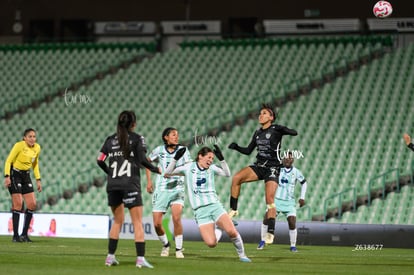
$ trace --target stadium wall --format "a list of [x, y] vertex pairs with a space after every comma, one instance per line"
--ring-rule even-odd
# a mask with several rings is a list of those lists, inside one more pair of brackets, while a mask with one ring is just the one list
[[[414, 226], [408, 225], [368, 224], [342, 224], [318, 222], [297, 222], [297, 245], [314, 245], [351, 246], [358, 250], [367, 250], [375, 248], [377, 249], [394, 248], [414, 248]], [[260, 235], [261, 221], [239, 221], [237, 228], [246, 243], [258, 243], [260, 239]], [[289, 231], [287, 222], [281, 222], [277, 221], [275, 231], [275, 243], [289, 245]], [[192, 220], [187, 219], [183, 221], [184, 233], [184, 239], [189, 240], [200, 241], [201, 239], [196, 223]], [[223, 234], [223, 241], [229, 241], [228, 237]]]
[[[0, 1], [0, 37], [7, 37], [11, 40], [16, 35], [25, 37], [32, 36], [51, 35], [56, 38], [77, 33], [72, 33], [79, 24], [88, 26], [97, 21], [154, 21], [158, 23], [167, 20], [219, 20], [223, 25], [223, 33], [228, 33], [241, 31], [253, 21], [260, 21], [268, 19], [300, 19], [315, 18], [319, 19], [340, 18], [357, 18], [362, 19], [373, 18], [372, 8], [376, 0], [365, 1], [355, 0], [349, 0], [341, 6], [337, 1], [325, 0], [312, 0], [279, 1], [259, 0], [254, 1], [242, 0], [230, 0], [226, 1], [212, 0], [206, 1], [176, 0], [160, 0], [142, 1], [120, 0], [116, 1], [102, 0], [91, 0], [87, 1], [77, 0], [36, 0], [26, 1], [10, 0], [8, 1]], [[414, 6], [414, 2], [405, 0], [392, 0], [393, 10], [393, 17], [411, 17]], [[20, 27], [15, 26], [16, 22], [21, 23]]]

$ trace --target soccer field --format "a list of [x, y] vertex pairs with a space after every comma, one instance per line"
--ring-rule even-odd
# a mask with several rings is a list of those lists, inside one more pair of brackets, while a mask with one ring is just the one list
[[33, 237], [33, 243], [11, 243], [11, 236], [1, 236], [0, 274], [43, 274], [56, 274], [60, 275], [71, 274], [132, 274], [136, 272], [152, 274], [297, 274], [414, 274], [414, 249], [406, 249], [384, 248], [375, 250], [355, 250], [355, 247], [311, 246], [298, 246], [299, 253], [291, 253], [286, 245], [274, 245], [265, 247], [262, 251], [256, 250], [256, 244], [246, 244], [247, 255], [252, 259], [252, 263], [239, 263], [234, 247], [228, 242], [219, 243], [216, 248], [211, 249], [201, 242], [184, 242], [185, 259], [176, 259], [174, 253], [170, 253], [170, 257], [166, 258], [159, 257], [160, 243], [156, 241], [146, 241], [146, 257], [149, 262], [154, 265], [154, 269], [139, 269], [135, 267], [135, 252], [133, 240], [120, 240], [117, 252], [117, 257], [120, 262], [119, 266], [106, 267], [104, 263], [107, 249], [107, 240], [54, 238]]

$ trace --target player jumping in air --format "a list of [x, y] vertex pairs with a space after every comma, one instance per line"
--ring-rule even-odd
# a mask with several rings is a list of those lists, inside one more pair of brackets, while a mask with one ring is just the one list
[[279, 155], [280, 148], [283, 135], [297, 136], [297, 132], [284, 126], [273, 124], [276, 118], [276, 114], [273, 110], [271, 105], [263, 104], [261, 108], [258, 120], [261, 126], [254, 134], [251, 141], [247, 147], [241, 147], [235, 143], [231, 143], [228, 147], [243, 154], [250, 155], [256, 147], [258, 152], [256, 158], [256, 163], [242, 169], [233, 176], [231, 190], [230, 205], [230, 209], [229, 213], [230, 217], [234, 217], [238, 215], [238, 198], [240, 193], [241, 185], [246, 182], [251, 182], [260, 180], [264, 180], [265, 184], [265, 197], [267, 208], [266, 217], [268, 221], [268, 232], [266, 238], [266, 243], [269, 244], [273, 243], [276, 212], [274, 198], [277, 187], [280, 169], [282, 165]]

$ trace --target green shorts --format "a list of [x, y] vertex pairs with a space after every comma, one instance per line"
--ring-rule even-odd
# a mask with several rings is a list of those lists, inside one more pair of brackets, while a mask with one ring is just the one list
[[205, 224], [216, 223], [219, 218], [224, 214], [226, 214], [226, 212], [221, 203], [214, 203], [204, 206], [202, 206], [194, 210], [194, 214], [196, 222], [197, 222], [198, 226], [200, 226]]
[[287, 217], [292, 216], [296, 216], [296, 208], [295, 201], [293, 200], [283, 200], [275, 199], [275, 203], [277, 212], [278, 214], [282, 213]]
[[175, 190], [173, 191], [155, 191], [152, 197], [152, 204], [153, 208], [152, 212], [161, 212], [165, 213], [172, 204], [179, 204], [184, 206], [184, 190], [177, 191]]

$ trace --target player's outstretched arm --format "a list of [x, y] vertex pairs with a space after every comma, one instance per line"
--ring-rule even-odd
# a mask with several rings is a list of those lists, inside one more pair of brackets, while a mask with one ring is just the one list
[[406, 133], [404, 133], [403, 137], [407, 146], [412, 150], [414, 151], [414, 145], [411, 140], [411, 137]]
[[255, 142], [255, 135], [254, 135], [249, 144], [248, 147], [241, 147], [236, 143], [232, 143], [227, 147], [230, 149], [235, 150], [241, 153], [246, 155], [250, 155], [251, 153], [254, 149], [256, 145]]
[[176, 153], [173, 159], [169, 164], [165, 171], [164, 177], [168, 177], [170, 176], [182, 174], [180, 168], [183, 166], [176, 168], [177, 161], [185, 154], [186, 150], [185, 146], [184, 148], [180, 148]]

